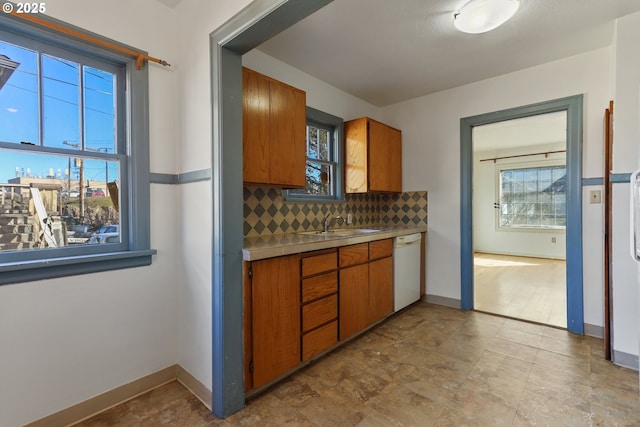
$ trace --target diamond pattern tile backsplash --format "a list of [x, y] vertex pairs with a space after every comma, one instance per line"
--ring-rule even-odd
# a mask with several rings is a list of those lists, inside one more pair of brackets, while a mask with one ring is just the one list
[[427, 191], [420, 191], [389, 195], [385, 194], [347, 194], [344, 201], [336, 203], [298, 202], [286, 202], [282, 196], [282, 190], [278, 188], [254, 186], [244, 186], [244, 236], [249, 237], [317, 230], [321, 229], [322, 220], [330, 214], [334, 216], [339, 215], [346, 219], [348, 213], [352, 214], [354, 224], [348, 225], [339, 222], [333, 227], [340, 228], [352, 227], [357, 228], [379, 225], [427, 225]]

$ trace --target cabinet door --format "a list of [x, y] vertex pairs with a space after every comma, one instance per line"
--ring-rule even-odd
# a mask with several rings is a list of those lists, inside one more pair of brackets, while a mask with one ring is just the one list
[[389, 164], [389, 127], [381, 123], [371, 119], [369, 122], [369, 170], [368, 179], [370, 191], [389, 191], [390, 187]]
[[369, 262], [369, 299], [370, 313], [369, 323], [372, 323], [383, 318], [392, 312], [394, 307], [393, 282], [393, 257], [389, 257]]
[[369, 299], [368, 295], [369, 283], [369, 269], [368, 264], [362, 264], [340, 270], [340, 282], [339, 287], [340, 303], [339, 307], [340, 339], [343, 340], [366, 328], [369, 324]]
[[253, 275], [252, 280], [253, 349], [253, 387], [257, 388], [298, 365], [301, 360], [300, 335], [300, 264], [298, 255], [287, 256], [252, 262]]
[[247, 183], [267, 183], [269, 179], [270, 146], [269, 142], [270, 112], [269, 104], [270, 100], [270, 81], [260, 74], [244, 68], [243, 70], [243, 181]]
[[389, 154], [389, 164], [388, 168], [389, 174], [389, 192], [402, 192], [402, 136], [401, 131], [390, 127], [388, 130]]
[[367, 164], [367, 117], [349, 121], [344, 123], [345, 137], [345, 193], [363, 193], [367, 191], [367, 177], [368, 173]]
[[271, 148], [270, 153], [270, 183], [289, 188], [304, 188], [306, 184], [306, 93], [287, 85], [272, 81], [270, 85], [270, 123], [269, 136]]

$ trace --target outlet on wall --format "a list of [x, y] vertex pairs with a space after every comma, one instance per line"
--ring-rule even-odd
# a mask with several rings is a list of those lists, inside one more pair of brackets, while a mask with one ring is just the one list
[[600, 204], [601, 202], [601, 191], [599, 190], [590, 190], [589, 193], [589, 202], [593, 204]]
[[347, 224], [352, 224], [353, 220], [352, 215], [353, 214], [349, 213], [347, 215]]
[[552, 237], [551, 240], [552, 243], [556, 243], [556, 237]]

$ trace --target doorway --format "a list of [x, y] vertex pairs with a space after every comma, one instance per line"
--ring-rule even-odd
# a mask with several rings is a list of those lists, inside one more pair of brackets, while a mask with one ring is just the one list
[[581, 185], [582, 167], [581, 147], [582, 143], [582, 111], [583, 95], [568, 97], [461, 119], [461, 274], [461, 309], [474, 310], [474, 226], [473, 173], [474, 169], [473, 134], [474, 128], [484, 125], [543, 114], [566, 111], [566, 176], [565, 181], [566, 193], [566, 327], [572, 332], [582, 334], [584, 330], [583, 312], [582, 263], [582, 189]]
[[477, 126], [472, 129], [473, 166], [474, 309], [480, 311], [558, 327], [566, 328], [566, 235], [566, 111], [558, 111]]

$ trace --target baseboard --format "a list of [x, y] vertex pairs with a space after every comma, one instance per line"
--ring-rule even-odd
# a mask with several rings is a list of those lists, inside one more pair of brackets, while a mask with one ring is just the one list
[[594, 337], [599, 338], [604, 338], [604, 327], [585, 323], [584, 326], [584, 333], [585, 335]]
[[458, 299], [427, 294], [423, 298], [424, 301], [435, 304], [460, 309], [461, 305], [461, 301]]
[[614, 350], [613, 353], [613, 363], [628, 368], [635, 370], [639, 370], [639, 356], [634, 355]]
[[183, 385], [195, 396], [209, 409], [212, 410], [212, 391], [210, 390], [203, 384], [181, 366], [176, 364], [176, 379]]
[[201, 383], [183, 368], [176, 364], [111, 390], [45, 417], [26, 425], [25, 427], [36, 427], [69, 426], [86, 419], [172, 381], [177, 380], [187, 388], [209, 408], [211, 408], [211, 399], [212, 393]]

